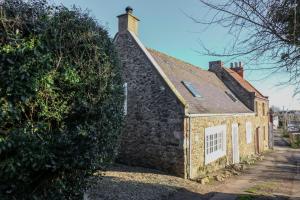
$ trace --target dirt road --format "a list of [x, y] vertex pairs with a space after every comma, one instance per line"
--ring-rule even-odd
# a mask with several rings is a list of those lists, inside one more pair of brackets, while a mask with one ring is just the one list
[[96, 179], [95, 187], [89, 192], [89, 200], [116, 200], [120, 199], [125, 200], [194, 200], [253, 200], [257, 199], [260, 200], [264, 199], [271, 200], [300, 200], [300, 149], [294, 149], [290, 148], [283, 138], [277, 133], [275, 136], [275, 148], [273, 152], [266, 154], [264, 160], [259, 162], [248, 168], [240, 175], [229, 178], [222, 183], [218, 182], [206, 185], [202, 185], [196, 182], [164, 174], [160, 172], [153, 170], [123, 166], [116, 166], [111, 168]]
[[221, 194], [243, 194], [248, 193], [244, 191], [252, 191], [253, 193], [262, 194], [267, 193], [273, 195], [274, 199], [284, 199], [288, 198], [293, 199], [300, 199], [300, 150], [290, 148], [285, 140], [276, 133], [275, 136], [275, 147], [274, 152], [270, 153], [265, 156], [265, 159], [254, 166], [245, 171], [241, 176], [233, 178], [215, 190], [219, 193], [212, 197], [211, 200], [220, 199], [224, 199]]
[[283, 199], [300, 200], [300, 149], [293, 149], [289, 147], [287, 142], [276, 131], [275, 136], [275, 148], [273, 152], [267, 154], [264, 160], [249, 168], [241, 175], [226, 180], [224, 184], [221, 184], [214, 188], [207, 194], [203, 194], [192, 193], [186, 190], [180, 191], [168, 200], [178, 200], [182, 199], [195, 200], [202, 199], [219, 200], [250, 199], [248, 200], [257, 199]]

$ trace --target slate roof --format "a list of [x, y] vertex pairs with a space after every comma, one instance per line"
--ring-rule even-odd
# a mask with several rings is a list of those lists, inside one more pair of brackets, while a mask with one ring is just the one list
[[263, 95], [253, 86], [246, 80], [243, 78], [237, 73], [233, 70], [229, 68], [224, 67], [224, 68], [236, 81], [240, 83], [240, 85], [244, 88], [249, 92], [255, 92], [255, 96], [260, 98], [267, 99], [267, 97]]
[[[152, 49], [147, 49], [151, 55], [155, 60], [172, 83], [188, 104], [189, 106], [188, 112], [191, 114], [219, 114], [242, 113], [254, 113], [246, 107], [242, 102], [238, 101], [234, 102], [226, 93], [226, 92], [230, 94], [237, 99], [235, 96], [214, 73], [204, 70], [185, 62]], [[187, 81], [193, 84], [195, 88], [197, 88], [201, 94], [202, 97], [194, 97], [190, 91], [186, 87], [181, 81]]]

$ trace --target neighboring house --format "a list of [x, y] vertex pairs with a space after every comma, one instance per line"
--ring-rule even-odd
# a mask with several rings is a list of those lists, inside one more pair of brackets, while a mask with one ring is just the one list
[[[132, 15], [132, 9], [128, 7], [125, 14], [119, 16], [119, 30], [115, 37], [114, 41], [120, 57], [124, 82], [125, 98], [124, 106], [126, 117], [120, 145], [119, 161], [127, 164], [154, 168], [186, 178], [194, 179], [210, 171], [216, 170], [230, 164], [237, 163], [248, 156], [265, 150], [268, 138], [259, 130], [256, 135], [257, 127], [268, 126], [268, 120], [264, 124], [265, 115], [268, 111], [266, 98], [256, 98], [255, 94], [251, 95], [253, 101], [259, 101], [260, 107], [256, 109], [259, 114], [254, 113], [254, 108], [243, 102], [241, 97], [220, 78], [214, 72], [204, 70], [185, 62], [154, 50], [145, 48], [138, 36], [138, 18]], [[215, 69], [223, 70], [222, 62], [213, 62]], [[264, 112], [262, 111], [262, 105], [261, 101], [265, 103]], [[215, 64], [220, 64], [219, 69]]]
[[279, 125], [279, 117], [277, 116], [273, 116], [273, 127], [276, 131], [278, 129]]
[[298, 126], [297, 124], [300, 124], [300, 115], [299, 113], [300, 111], [294, 110], [287, 111], [289, 110], [287, 110], [283, 110], [285, 111], [280, 111], [275, 114], [278, 116], [279, 123], [279, 127], [281, 127], [286, 130], [290, 127], [295, 125]]
[[256, 112], [255, 119], [255, 125], [256, 123], [255, 132], [255, 145], [256, 143], [255, 151], [258, 153], [269, 147], [268, 146], [269, 129], [268, 131], [269, 124], [269, 102], [268, 97], [263, 95], [253, 86], [244, 78], [244, 71], [243, 66], [239, 63], [235, 63], [235, 66], [232, 64], [230, 68], [224, 67], [222, 61], [215, 61], [209, 63], [209, 70], [215, 73], [225, 84], [238, 98], [242, 102], [252, 111]]

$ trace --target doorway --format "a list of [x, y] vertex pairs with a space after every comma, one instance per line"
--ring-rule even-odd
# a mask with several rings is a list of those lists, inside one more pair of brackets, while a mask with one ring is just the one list
[[240, 162], [239, 153], [239, 144], [238, 129], [238, 125], [239, 124], [236, 123], [232, 124], [232, 152], [233, 160], [233, 164], [236, 164]]
[[255, 143], [254, 141], [255, 149], [255, 153], [258, 154], [260, 153], [260, 144], [259, 146], [260, 142], [259, 136], [260, 128], [261, 127], [257, 127], [256, 129], [255, 136]]

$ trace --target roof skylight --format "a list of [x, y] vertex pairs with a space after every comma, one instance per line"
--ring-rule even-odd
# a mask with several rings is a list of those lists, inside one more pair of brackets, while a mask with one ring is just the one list
[[228, 95], [226, 96], [229, 96], [233, 102], [236, 102], [237, 100], [232, 94], [226, 91], [224, 92]]
[[185, 86], [192, 94], [194, 97], [202, 97], [198, 89], [194, 87], [194, 85], [190, 82], [186, 81], [182, 81], [182, 82]]

